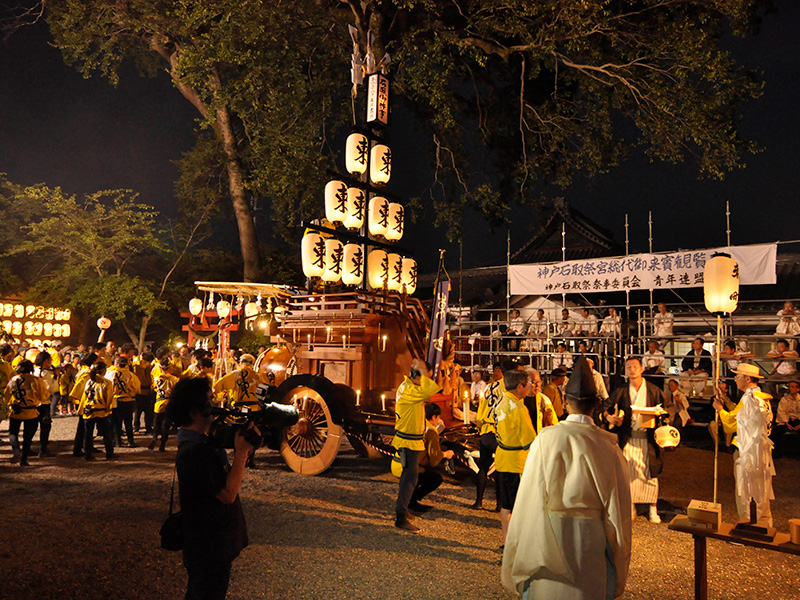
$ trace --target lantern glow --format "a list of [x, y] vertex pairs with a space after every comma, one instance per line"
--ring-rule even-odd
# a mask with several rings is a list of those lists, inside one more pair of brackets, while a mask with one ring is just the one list
[[704, 297], [706, 309], [713, 313], [731, 313], [736, 310], [738, 304], [739, 288], [739, 270], [738, 263], [728, 255], [716, 254], [709, 259], [705, 266], [704, 273]]
[[401, 239], [403, 235], [404, 221], [404, 207], [398, 203], [389, 203], [389, 214], [387, 231], [385, 237], [389, 240], [396, 241]]
[[385, 251], [378, 249], [373, 249], [368, 256], [368, 284], [371, 289], [380, 290], [384, 288], [388, 284], [389, 272], [389, 262], [388, 255]]
[[343, 222], [344, 226], [349, 229], [360, 229], [363, 225], [365, 220], [366, 206], [366, 193], [362, 189], [355, 187], [350, 187], [347, 191], [347, 195], [346, 216]]
[[402, 271], [403, 269], [403, 285], [405, 288], [405, 292], [410, 295], [416, 291], [417, 283], [417, 265], [415, 260], [410, 258], [403, 258]]
[[343, 243], [339, 240], [334, 238], [325, 239], [325, 269], [322, 275], [322, 280], [328, 282], [337, 282], [341, 280], [342, 276], [343, 248]]
[[306, 278], [322, 277], [325, 269], [325, 259], [326, 249], [324, 237], [317, 233], [309, 232], [303, 236], [301, 246], [303, 271]]
[[363, 280], [363, 251], [360, 245], [351, 243], [344, 246], [343, 252], [342, 281], [345, 285], [352, 286], [360, 285]]
[[326, 184], [324, 196], [325, 196], [325, 211], [326, 219], [334, 224], [343, 222], [347, 216], [347, 201], [348, 199], [347, 186], [344, 182], [337, 180], [331, 180]]
[[353, 133], [348, 136], [346, 143], [345, 156], [345, 166], [347, 171], [352, 174], [362, 175], [366, 172], [368, 160], [369, 144], [367, 137], [359, 133]]
[[389, 203], [386, 198], [379, 196], [374, 196], [369, 203], [369, 217], [368, 226], [370, 235], [385, 237], [388, 232], [390, 211]]
[[401, 255], [394, 253], [388, 253], [388, 278], [387, 285], [389, 290], [399, 292], [402, 290], [402, 271], [403, 259]]
[[380, 185], [384, 185], [389, 182], [391, 175], [391, 151], [388, 146], [381, 144], [375, 144], [370, 151], [370, 180], [375, 184]]
[[230, 314], [231, 310], [231, 303], [225, 300], [220, 300], [216, 305], [216, 310], [220, 318], [223, 319], [227, 318]]
[[202, 311], [203, 307], [203, 303], [201, 299], [197, 298], [192, 298], [189, 303], [189, 310], [191, 315], [195, 316], [199, 315]]

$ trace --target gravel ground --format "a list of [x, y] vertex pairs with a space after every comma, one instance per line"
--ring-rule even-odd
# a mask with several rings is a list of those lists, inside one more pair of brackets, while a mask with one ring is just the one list
[[[496, 513], [469, 509], [475, 490], [469, 480], [448, 479], [429, 499], [437, 508], [421, 519], [422, 535], [409, 535], [392, 527], [396, 480], [388, 472], [388, 462], [362, 459], [345, 444], [333, 467], [319, 477], [300, 476], [286, 469], [277, 453], [260, 451], [257, 471], [248, 471], [241, 493], [252, 543], [234, 563], [229, 599], [439, 599], [509, 599], [499, 582], [500, 525]], [[179, 554], [160, 550], [157, 531], [166, 515], [175, 449], [172, 439], [165, 454], [141, 448], [119, 450], [120, 460], [87, 462], [70, 456], [75, 417], [55, 419], [52, 448], [60, 454], [48, 459], [33, 458], [28, 469], [8, 464], [7, 423], [0, 424], [0, 512], [4, 517], [0, 535], [0, 600], [178, 599], [184, 595], [185, 576]], [[632, 566], [624, 599], [689, 599], [693, 597], [693, 555], [691, 535], [668, 531], [666, 524], [652, 525], [642, 517], [634, 521]], [[709, 598], [800, 599], [797, 557], [709, 540]], [[713, 453], [706, 448], [683, 446], [669, 455], [661, 480], [661, 515], [665, 521], [684, 508], [691, 498], [712, 500]], [[776, 528], [786, 531], [788, 518], [800, 517], [800, 459], [778, 459], [773, 508]], [[735, 521], [731, 455], [720, 454], [719, 494], [725, 521]], [[493, 505], [492, 491], [487, 489], [488, 505]]]

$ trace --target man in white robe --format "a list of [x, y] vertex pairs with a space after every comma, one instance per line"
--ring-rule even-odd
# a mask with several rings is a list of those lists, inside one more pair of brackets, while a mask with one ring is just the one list
[[502, 564], [502, 582], [505, 587], [522, 595], [524, 599], [570, 600], [611, 599], [624, 593], [631, 553], [631, 517], [628, 467], [614, 435], [594, 426], [592, 415], [600, 401], [585, 357], [580, 357], [566, 389], [570, 415], [567, 420], [543, 429], [532, 445], [521, 479], [515, 507], [509, 524]]

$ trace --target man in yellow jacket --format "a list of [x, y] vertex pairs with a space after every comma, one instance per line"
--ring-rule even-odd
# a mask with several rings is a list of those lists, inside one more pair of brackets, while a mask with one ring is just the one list
[[139, 378], [130, 369], [129, 359], [125, 356], [121, 355], [115, 359], [114, 366], [109, 369], [104, 377], [113, 384], [113, 410], [112, 414], [114, 435], [117, 446], [125, 446], [122, 435], [124, 426], [128, 447], [137, 447], [134, 439], [133, 416], [136, 396], [141, 393], [141, 384]]
[[420, 530], [408, 520], [408, 508], [418, 480], [420, 454], [425, 451], [424, 436], [426, 427], [425, 404], [428, 399], [439, 391], [439, 387], [430, 377], [430, 371], [425, 362], [415, 358], [412, 362], [410, 375], [405, 377], [397, 390], [395, 408], [396, 418], [395, 435], [391, 443], [397, 450], [402, 470], [395, 509], [396, 515], [395, 526], [411, 533], [416, 533]]
[[496, 427], [497, 449], [495, 455], [495, 463], [496, 473], [500, 478], [502, 505], [500, 513], [504, 543], [520, 480], [530, 446], [536, 436], [529, 412], [524, 403], [524, 399], [531, 394], [531, 382], [527, 372], [514, 370], [505, 372], [503, 379], [506, 392], [494, 412]]
[[259, 383], [266, 383], [265, 379], [253, 369], [255, 358], [249, 354], [242, 354], [239, 360], [240, 368], [225, 375], [218, 380], [213, 388], [215, 395], [223, 394], [227, 396], [232, 408], [239, 410], [245, 409], [250, 412], [262, 410], [261, 402], [256, 394]]

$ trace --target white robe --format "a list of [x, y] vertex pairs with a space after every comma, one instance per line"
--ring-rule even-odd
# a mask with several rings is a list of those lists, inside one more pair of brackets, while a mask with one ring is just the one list
[[596, 427], [588, 416], [570, 415], [567, 420], [542, 430], [532, 445], [522, 476], [506, 539], [502, 567], [502, 582], [507, 589], [522, 593], [528, 583], [528, 597], [532, 600], [594, 599], [621, 595], [625, 587], [631, 555], [631, 508], [628, 468], [615, 436]]

